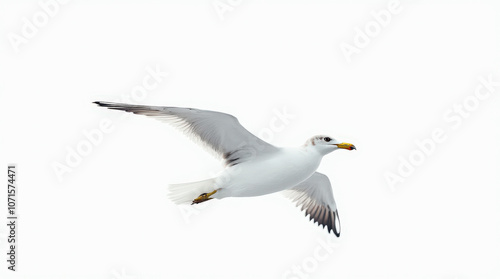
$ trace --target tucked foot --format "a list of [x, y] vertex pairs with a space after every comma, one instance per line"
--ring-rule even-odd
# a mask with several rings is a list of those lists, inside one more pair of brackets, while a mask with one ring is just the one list
[[212, 191], [214, 192], [208, 193], [204, 193], [200, 195], [200, 196], [193, 200], [192, 204], [190, 205], [196, 204], [207, 201], [208, 200], [213, 199], [209, 197], [211, 196], [217, 192], [217, 190]]

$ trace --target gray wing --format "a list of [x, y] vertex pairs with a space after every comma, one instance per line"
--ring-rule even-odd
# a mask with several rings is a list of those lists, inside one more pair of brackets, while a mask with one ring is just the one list
[[120, 110], [153, 117], [157, 119], [171, 124], [178, 128], [192, 139], [201, 143], [210, 148], [218, 156], [222, 157], [225, 161], [225, 165], [232, 166], [248, 160], [262, 153], [270, 153], [278, 150], [278, 148], [269, 144], [253, 135], [242, 126], [234, 116], [228, 114], [212, 111], [202, 110], [190, 108], [168, 107], [135, 105], [106, 102], [93, 102], [97, 105], [111, 109]]
[[316, 171], [313, 175], [303, 182], [289, 189], [284, 191], [285, 196], [291, 199], [299, 207], [303, 210], [305, 209], [305, 216], [310, 215], [310, 219], [312, 219], [320, 225], [326, 226], [328, 228], [328, 232], [333, 231], [338, 238], [340, 234], [340, 221], [330, 182], [327, 176]]

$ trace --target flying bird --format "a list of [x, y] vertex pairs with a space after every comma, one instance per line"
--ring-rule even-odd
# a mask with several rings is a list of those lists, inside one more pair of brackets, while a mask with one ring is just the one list
[[357, 148], [352, 144], [340, 142], [329, 136], [317, 135], [307, 140], [304, 145], [293, 148], [276, 147], [258, 138], [243, 127], [234, 116], [225, 113], [191, 108], [169, 107], [136, 105], [106, 102], [93, 102], [97, 105], [111, 109], [131, 112], [136, 114], [149, 116], [168, 123], [178, 128], [192, 139], [206, 147], [223, 160], [226, 167], [219, 176], [201, 181], [188, 183], [169, 185], [169, 197], [174, 203], [181, 204], [187, 203], [196, 204], [213, 199], [220, 199], [230, 197], [246, 197], [259, 196], [278, 192], [282, 192], [316, 222], [340, 237], [340, 221], [330, 182], [327, 176], [316, 171], [324, 155], [339, 149], [353, 150]]

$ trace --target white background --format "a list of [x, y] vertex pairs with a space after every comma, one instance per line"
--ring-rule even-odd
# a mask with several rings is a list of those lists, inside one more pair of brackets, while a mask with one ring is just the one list
[[[375, 22], [373, 14], [387, 9], [388, 1], [263, 1], [71, 1], [60, 6], [44, 25], [43, 10], [38, 1], [0, 1], [0, 78], [1, 110], [0, 167], [13, 162], [18, 164], [18, 272], [6, 270], [7, 226], [0, 226], [1, 278], [390, 278], [500, 278], [500, 143], [500, 86], [496, 86], [490, 96], [474, 103], [473, 97], [482, 77], [500, 81], [500, 6], [497, 1], [402, 1], [386, 26], [374, 34], [348, 61], [340, 46], [345, 43], [355, 47], [356, 28], [363, 30]], [[246, 128], [280, 146], [298, 146], [315, 134], [326, 134], [356, 145], [358, 151], [337, 151], [325, 157], [318, 170], [330, 176], [342, 223], [342, 233], [339, 240], [309, 221], [290, 202], [278, 194], [255, 198], [212, 201], [196, 208], [179, 208], [166, 199], [167, 184], [206, 179], [223, 168], [219, 162], [170, 126], [148, 118], [100, 108], [91, 103], [96, 100], [119, 101], [127, 97], [132, 103], [191, 107], [221, 111], [235, 115]], [[400, 162], [419, 150], [415, 142], [430, 138], [435, 129], [443, 129], [446, 139], [425, 156], [403, 182], [390, 186], [385, 177], [389, 172], [397, 176]], [[78, 162], [59, 178], [53, 166], [66, 163], [68, 153], [89, 142], [84, 134], [97, 129], [102, 120], [111, 122], [112, 131], [104, 134]], [[169, 73], [139, 99], [132, 95], [148, 74], [147, 67]], [[27, 22], [23, 18], [41, 25], [18, 45], [12, 43], [13, 36], [21, 36]], [[466, 118], [458, 118], [453, 106], [470, 101]], [[2, 187], [0, 202], [1, 214], [6, 216], [6, 187]], [[284, 110], [293, 117], [284, 122], [276, 114]], [[217, 11], [214, 4], [231, 6], [226, 12]]]

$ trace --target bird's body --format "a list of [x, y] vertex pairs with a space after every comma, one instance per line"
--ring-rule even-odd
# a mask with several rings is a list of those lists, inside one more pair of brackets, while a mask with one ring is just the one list
[[303, 209], [310, 218], [334, 232], [337, 237], [340, 233], [340, 226], [336, 204], [334, 200], [330, 182], [326, 176], [316, 171], [324, 155], [338, 149], [355, 149], [354, 145], [340, 142], [327, 136], [316, 136], [310, 139], [302, 146], [294, 148], [283, 148], [274, 146], [258, 138], [242, 127], [234, 116], [225, 113], [187, 108], [148, 106], [101, 102], [94, 102], [98, 105], [112, 109], [126, 111], [153, 117], [159, 120], [167, 122], [175, 126], [196, 141], [206, 146], [217, 155], [223, 158], [226, 168], [219, 176], [202, 181], [180, 184], [169, 185], [170, 199], [176, 203], [200, 203], [214, 198], [219, 199], [231, 197], [250, 197], [282, 192]]
[[309, 178], [315, 172], [319, 165], [322, 157], [319, 153], [307, 146], [303, 146], [295, 148], [279, 148], [276, 152], [262, 156], [256, 156], [253, 160], [242, 163], [226, 169], [216, 180], [213, 190], [220, 189], [217, 193], [213, 195], [214, 198], [235, 197], [247, 197], [265, 195], [289, 189]]

